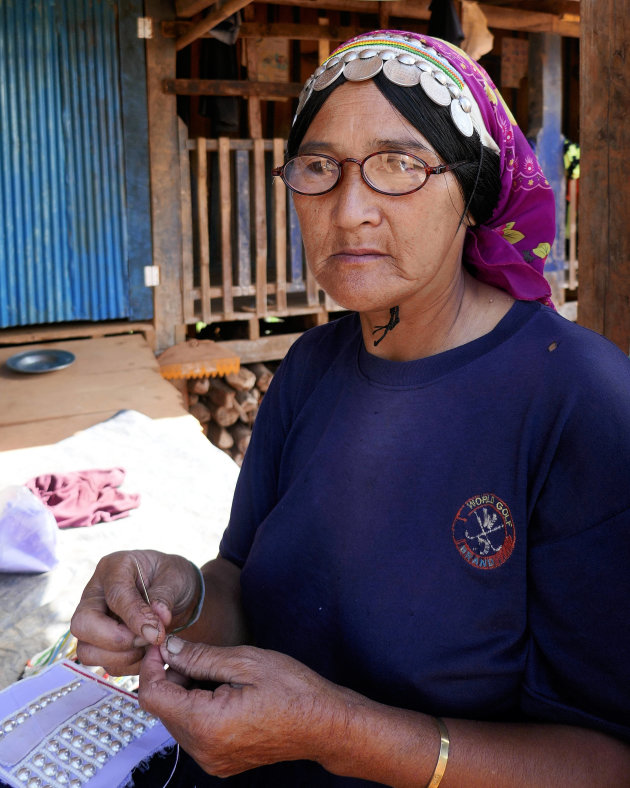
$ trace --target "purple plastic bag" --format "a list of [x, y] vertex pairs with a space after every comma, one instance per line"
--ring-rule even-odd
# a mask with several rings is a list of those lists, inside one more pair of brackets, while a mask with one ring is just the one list
[[40, 499], [24, 486], [13, 485], [0, 490], [0, 572], [9, 573], [41, 573], [51, 569], [59, 562], [56, 555], [57, 535], [57, 524], [54, 516]]

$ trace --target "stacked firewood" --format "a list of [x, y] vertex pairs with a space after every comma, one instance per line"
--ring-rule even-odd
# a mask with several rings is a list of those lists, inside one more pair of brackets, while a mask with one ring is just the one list
[[265, 364], [256, 363], [240, 367], [239, 373], [232, 373], [222, 377], [189, 379], [187, 383], [188, 391], [188, 406], [190, 413], [198, 419], [202, 426], [204, 432], [213, 444], [227, 453], [240, 465], [250, 441], [253, 425], [262, 399], [270, 384], [273, 373]]

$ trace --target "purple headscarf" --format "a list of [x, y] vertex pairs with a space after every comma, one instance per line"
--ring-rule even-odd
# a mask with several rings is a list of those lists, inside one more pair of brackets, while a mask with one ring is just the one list
[[[331, 84], [353, 59], [363, 58], [363, 63], [355, 70], [367, 73], [370, 69], [364, 61], [377, 62], [382, 53], [392, 49], [397, 55], [396, 69], [411, 68], [412, 77], [406, 83], [404, 74], [399, 84], [418, 84], [423, 73], [414, 71], [413, 66], [426, 71], [428, 65], [436, 69], [433, 73], [444, 84], [443, 72], [457, 96], [457, 83], [462, 82], [472, 96], [476, 105], [470, 115], [486, 146], [497, 148], [500, 158], [501, 188], [497, 205], [490, 219], [483, 224], [468, 228], [464, 246], [464, 263], [476, 278], [506, 291], [519, 300], [536, 300], [551, 306], [551, 289], [543, 274], [545, 260], [551, 249], [555, 233], [555, 205], [553, 193], [533, 151], [487, 72], [463, 51], [445, 41], [421, 34], [392, 30], [379, 30], [352, 38], [337, 48], [308, 81], [300, 98], [299, 112], [314, 90], [321, 89], [318, 84]], [[470, 123], [457, 105], [454, 115]], [[451, 102], [465, 107], [466, 98]], [[432, 66], [431, 61], [436, 52], [438, 56]], [[393, 57], [390, 52], [382, 58]], [[413, 60], [421, 52], [421, 58]]]

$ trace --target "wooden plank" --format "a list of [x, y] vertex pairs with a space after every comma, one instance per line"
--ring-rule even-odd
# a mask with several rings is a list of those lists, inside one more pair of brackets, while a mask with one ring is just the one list
[[568, 266], [569, 270], [568, 283], [569, 290], [575, 290], [578, 284], [577, 275], [577, 268], [578, 264], [577, 255], [577, 231], [578, 183], [577, 179], [573, 178], [569, 180], [569, 200], [568, 213], [569, 243]]
[[103, 421], [123, 409], [137, 410], [153, 418], [172, 417], [185, 414], [180, 394], [162, 377], [154, 353], [140, 334], [51, 343], [22, 347], [20, 351], [40, 348], [56, 348], [72, 352], [77, 360], [66, 369], [44, 374], [21, 374], [10, 370], [3, 362], [16, 352], [16, 348], [0, 348], [0, 448], [4, 450], [31, 445], [36, 437], [37, 443], [52, 442], [69, 436], [75, 430]]
[[199, 13], [214, 4], [214, 0], [176, 0], [175, 4], [176, 14], [177, 16], [186, 18], [191, 17], [198, 13]]
[[202, 320], [207, 323], [212, 322], [210, 291], [210, 247], [209, 230], [208, 197], [207, 158], [206, 142], [205, 138], [197, 138], [196, 166], [197, 182], [197, 219], [199, 239], [199, 255]]
[[206, 32], [212, 29], [230, 16], [249, 4], [252, 0], [219, 0], [214, 5], [213, 10], [197, 23], [186, 33], [176, 40], [176, 50], [180, 51], [198, 38]]
[[303, 246], [301, 232], [297, 215], [291, 195], [287, 195], [289, 210], [289, 246], [290, 250], [291, 284], [293, 289], [304, 289], [304, 271]]
[[[329, 56], [330, 52], [330, 39], [325, 35], [323, 36], [318, 36], [318, 61], [321, 65]], [[323, 31], [327, 30], [328, 20], [325, 16], [318, 19], [318, 24]]]
[[546, 261], [544, 273], [551, 286], [552, 298], [555, 304], [563, 304], [566, 256], [565, 245], [565, 199], [566, 193], [563, 157], [562, 111], [562, 42], [560, 36], [545, 33], [531, 35], [529, 42], [529, 61], [530, 113], [528, 137], [534, 140], [538, 159], [554, 194], [556, 207], [556, 226], [555, 239]]
[[254, 340], [229, 340], [221, 343], [221, 347], [226, 346], [226, 352], [233, 353], [239, 356], [242, 364], [247, 364], [262, 361], [280, 360], [284, 357], [293, 343], [300, 337], [302, 333], [294, 333], [264, 337]]
[[[146, 40], [146, 44], [151, 210], [151, 225], [153, 256], [153, 264], [159, 267], [160, 275], [160, 285], [154, 289], [154, 318], [156, 329], [156, 343], [159, 350], [174, 343], [175, 327], [183, 323], [183, 309], [181, 287], [181, 227], [179, 202], [181, 194], [179, 178], [178, 122], [175, 96], [165, 94], [162, 89], [162, 81], [175, 75], [176, 55], [173, 40], [164, 39], [159, 33]], [[162, 20], [173, 17], [172, 0], [145, 0], [145, 14], [153, 19], [157, 31]]]
[[[552, 32], [568, 37], [578, 38], [580, 34], [580, 21], [573, 18], [566, 20], [560, 15], [542, 12], [531, 12], [480, 4], [480, 8], [486, 17], [489, 27], [507, 30], [529, 32]], [[399, 0], [387, 3], [390, 22], [396, 17], [428, 21], [432, 13], [429, 8], [431, 0]], [[374, 2], [363, 0], [309, 0], [308, 9], [327, 10], [336, 10], [374, 15], [378, 8]], [[276, 0], [275, 5], [304, 7], [304, 0]], [[616, 13], [624, 13], [621, 9]]]
[[264, 146], [262, 139], [254, 139], [254, 214], [256, 261], [256, 312], [259, 317], [267, 316], [267, 298], [266, 294], [267, 276], [267, 241], [265, 171]]
[[[287, 233], [286, 222], [286, 187], [280, 178], [276, 178], [273, 185], [274, 197], [275, 258], [276, 270], [276, 305], [278, 310], [285, 310], [287, 306], [287, 278], [286, 274], [287, 262], [287, 242], [286, 237]], [[273, 151], [274, 163], [281, 163], [284, 158], [285, 140], [276, 137], [273, 141]]]
[[[239, 29], [239, 39], [264, 38], [275, 38], [299, 41], [300, 40], [311, 40], [315, 41], [325, 38], [331, 41], [341, 42], [361, 33], [367, 33], [374, 29], [373, 27], [358, 27], [330, 24], [325, 28], [315, 24], [287, 23], [263, 23], [244, 21]], [[181, 36], [191, 28], [193, 23], [184, 21], [171, 21], [163, 23], [162, 32], [165, 37], [174, 38]], [[202, 37], [210, 37], [209, 32]]]
[[155, 331], [152, 323], [116, 321], [101, 323], [77, 323], [67, 324], [63, 323], [25, 328], [19, 327], [0, 330], [0, 345], [23, 345], [53, 340], [80, 339], [136, 333], [142, 334], [151, 348], [155, 350]]
[[302, 83], [258, 82], [250, 82], [246, 80], [177, 79], [168, 78], [163, 80], [163, 89], [165, 94], [172, 95], [185, 95], [196, 96], [200, 95], [229, 96], [239, 96], [246, 97], [257, 96], [270, 100], [282, 100], [299, 96], [302, 88]]
[[230, 147], [228, 138], [222, 137], [218, 139], [219, 145], [218, 159], [219, 167], [219, 188], [220, 210], [221, 244], [222, 274], [223, 308], [223, 319], [230, 320], [233, 312], [232, 275], [231, 212], [232, 214], [231, 198]]
[[627, 43], [630, 38], [630, 18], [624, 3], [617, 0], [582, 0], [581, 8], [583, 32], [580, 44], [580, 208], [578, 217], [580, 266], [578, 312], [579, 322], [605, 335], [627, 355], [630, 347], [630, 225], [627, 218], [630, 214], [630, 191], [627, 178], [627, 156], [630, 149], [630, 128], [627, 121], [627, 95], [630, 88], [627, 61]]
[[249, 288], [252, 282], [251, 269], [252, 264], [251, 255], [251, 233], [249, 155], [248, 151], [236, 150], [235, 155], [236, 183], [238, 264], [238, 287], [243, 288]]
[[195, 322], [194, 311], [194, 300], [191, 294], [194, 286], [193, 277], [193, 239], [192, 216], [192, 201], [190, 171], [190, 156], [187, 145], [188, 137], [186, 124], [179, 118], [178, 129], [178, 136], [180, 160], [180, 171], [181, 175], [180, 186], [181, 191], [180, 206], [182, 241], [182, 293], [184, 320], [187, 324]]
[[[259, 138], [263, 136], [262, 130], [261, 103], [260, 97], [254, 96], [249, 96], [247, 104], [248, 114], [248, 124], [250, 137], [255, 138]], [[250, 40], [244, 42], [248, 82], [258, 82], [258, 54], [254, 41]], [[250, 4], [244, 11], [244, 15], [246, 19], [253, 21], [255, 17], [254, 7]]]

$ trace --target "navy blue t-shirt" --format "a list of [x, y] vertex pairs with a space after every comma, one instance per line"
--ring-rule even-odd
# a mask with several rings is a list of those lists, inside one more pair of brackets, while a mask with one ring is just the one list
[[[333, 681], [386, 704], [432, 714], [483, 720], [532, 720], [584, 725], [630, 740], [628, 660], [630, 646], [630, 362], [613, 344], [536, 303], [517, 302], [492, 332], [459, 348], [413, 362], [389, 362], [366, 352], [357, 315], [310, 330], [291, 347], [263, 401], [238, 482], [230, 522], [221, 543], [220, 554], [242, 568], [243, 602], [257, 645], [287, 653]], [[335, 777], [314, 764], [299, 762], [252, 771], [238, 785], [346, 786], [370, 783]]]

